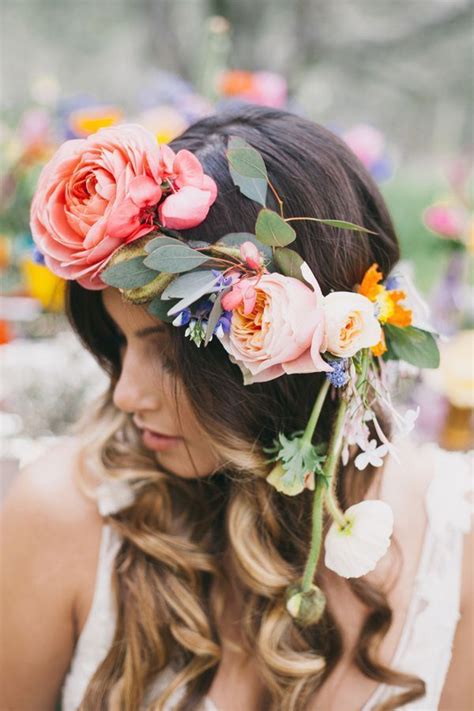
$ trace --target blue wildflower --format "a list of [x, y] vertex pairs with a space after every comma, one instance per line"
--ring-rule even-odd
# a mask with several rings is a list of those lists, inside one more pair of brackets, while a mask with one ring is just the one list
[[36, 246], [35, 246], [32, 253], [32, 259], [34, 263], [41, 265], [45, 265], [45, 260], [43, 255]]
[[387, 278], [385, 282], [385, 287], [388, 291], [401, 289], [400, 288], [400, 281], [398, 277], [394, 275], [392, 275]]
[[214, 290], [219, 292], [228, 287], [232, 285], [234, 279], [230, 276], [224, 276], [224, 274], [218, 270], [213, 269], [212, 272], [217, 281], [214, 286]]
[[225, 334], [229, 333], [231, 325], [232, 315], [232, 311], [224, 311], [220, 317], [214, 329], [213, 334], [217, 335], [217, 337], [221, 337]]
[[175, 318], [172, 323], [173, 325], [178, 327], [183, 326], [188, 324], [191, 318], [191, 312], [189, 308], [185, 308], [177, 314]]
[[326, 373], [326, 376], [334, 387], [339, 388], [345, 386], [349, 380], [349, 375], [347, 371], [347, 367], [348, 359], [343, 359], [339, 360], [331, 360], [327, 362], [332, 366], [333, 370], [332, 372]]
[[213, 306], [213, 301], [206, 297], [207, 298], [200, 299], [196, 304], [194, 310], [194, 316], [198, 319], [204, 319], [208, 317]]

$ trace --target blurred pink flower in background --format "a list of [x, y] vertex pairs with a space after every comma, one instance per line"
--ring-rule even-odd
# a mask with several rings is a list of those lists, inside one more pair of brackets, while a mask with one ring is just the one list
[[392, 173], [392, 166], [387, 151], [387, 147], [386, 140], [382, 132], [370, 125], [366, 124], [357, 124], [341, 134], [342, 138], [376, 180], [383, 180], [389, 177]]

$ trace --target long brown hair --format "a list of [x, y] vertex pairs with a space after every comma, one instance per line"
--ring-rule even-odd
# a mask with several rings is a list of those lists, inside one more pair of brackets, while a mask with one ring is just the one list
[[[342, 637], [331, 611], [331, 600], [321, 621], [301, 630], [285, 611], [283, 599], [286, 586], [301, 576], [307, 556], [311, 519], [311, 494], [307, 491], [296, 497], [281, 496], [264, 479], [268, 469], [263, 452], [280, 430], [289, 433], [304, 428], [322, 380], [319, 374], [284, 376], [267, 383], [243, 386], [240, 370], [233, 365], [216, 339], [200, 350], [183, 337], [183, 329], [168, 327], [176, 375], [183, 383], [199, 421], [226, 458], [226, 466], [210, 477], [187, 480], [161, 472], [140, 444], [131, 418], [116, 412], [110, 397], [120, 372], [119, 338], [97, 292], [87, 291], [72, 281], [68, 289], [68, 313], [75, 330], [111, 376], [111, 389], [82, 434], [89, 464], [110, 477], [127, 477], [140, 484], [135, 503], [111, 517], [111, 523], [124, 539], [115, 563], [114, 579], [118, 616], [113, 646], [90, 682], [81, 709], [105, 709], [113, 696], [131, 711], [143, 701], [146, 684], [170, 663], [177, 675], [165, 691], [149, 708], [159, 710], [178, 686], [185, 688], [179, 711], [195, 709], [212, 684], [221, 656], [222, 642], [216, 622], [224, 605], [225, 559], [233, 571], [232, 586], [242, 605], [243, 650], [254, 658], [266, 688], [259, 707], [291, 711], [304, 708], [334, 668], [342, 654]], [[175, 151], [185, 148], [193, 152], [218, 185], [218, 197], [204, 223], [182, 234], [187, 238], [212, 242], [230, 232], [253, 232], [259, 206], [242, 196], [230, 177], [225, 152], [229, 135], [241, 136], [262, 153], [271, 181], [284, 202], [286, 216], [335, 217], [366, 226], [377, 235], [356, 233], [311, 222], [293, 222], [298, 237], [293, 246], [311, 267], [324, 292], [353, 289], [373, 261], [387, 274], [399, 258], [398, 242], [385, 203], [369, 174], [341, 140], [319, 125], [285, 111], [249, 106], [199, 120], [170, 145]], [[424, 694], [422, 680], [386, 667], [377, 658], [377, 648], [391, 624], [392, 613], [384, 590], [377, 589], [361, 578], [347, 582], [367, 608], [367, 616], [355, 649], [354, 662], [366, 677], [407, 689], [379, 708], [392, 710]], [[338, 494], [344, 508], [364, 497], [375, 475], [371, 468], [356, 477], [351, 464], [339, 476]], [[334, 413], [334, 404], [328, 401], [315, 437], [326, 440]], [[269, 195], [269, 208], [278, 206]]]

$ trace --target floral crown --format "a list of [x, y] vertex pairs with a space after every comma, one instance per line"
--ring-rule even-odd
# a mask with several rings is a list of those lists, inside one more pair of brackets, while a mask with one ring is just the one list
[[[304, 432], [280, 433], [272, 448], [265, 450], [272, 465], [266, 481], [284, 495], [295, 496], [307, 489], [313, 491], [311, 545], [303, 577], [286, 590], [286, 609], [302, 625], [318, 622], [325, 608], [325, 594], [313, 583], [321, 551], [323, 507], [334, 520], [325, 539], [325, 565], [343, 577], [359, 577], [371, 571], [388, 549], [394, 523], [390, 507], [381, 500], [365, 500], [342, 511], [336, 498], [336, 476], [340, 459], [347, 465], [351, 446], [360, 449], [354, 461], [356, 468], [382, 465], [385, 454], [395, 451], [376, 416], [376, 402], [391, 410], [398, 431], [410, 431], [418, 412], [408, 411], [403, 418], [393, 407], [387, 383], [386, 362], [400, 359], [418, 367], [437, 368], [440, 354], [431, 331], [413, 326], [413, 315], [399, 276], [384, 276], [374, 263], [353, 291], [336, 291], [324, 296], [312, 271], [297, 252], [288, 247], [297, 239], [291, 222], [304, 219], [345, 230], [371, 232], [365, 228], [343, 220], [314, 217], [285, 217], [283, 202], [273, 186], [261, 154], [240, 137], [229, 137], [227, 152], [230, 175], [243, 196], [261, 205], [253, 233], [230, 233], [212, 243], [184, 240], [179, 232], [202, 224], [217, 196], [216, 183], [203, 170], [201, 163], [188, 149], [175, 152], [167, 145], [158, 145], [152, 134], [136, 124], [100, 130], [86, 139], [65, 142], [43, 170], [32, 205], [31, 226], [34, 241], [48, 268], [63, 278], [76, 280], [88, 289], [118, 288], [126, 300], [139, 304], [147, 303], [150, 314], [185, 330], [185, 335], [200, 348], [216, 337], [243, 374], [244, 384], [269, 381], [283, 375], [321, 372], [326, 374]], [[313, 437], [325, 399], [331, 390], [338, 404], [329, 442], [313, 445]], [[266, 207], [269, 189], [278, 203], [278, 212]], [[370, 438], [370, 423], [382, 444]]]

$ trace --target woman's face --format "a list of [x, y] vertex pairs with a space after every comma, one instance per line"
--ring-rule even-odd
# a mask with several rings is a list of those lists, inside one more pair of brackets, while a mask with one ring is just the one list
[[146, 308], [124, 302], [119, 290], [109, 287], [102, 292], [104, 306], [123, 338], [123, 345], [121, 349], [121, 374], [114, 391], [114, 404], [119, 410], [132, 415], [135, 423], [142, 432], [143, 444], [155, 454], [158, 464], [168, 471], [185, 478], [204, 477], [218, 469], [219, 463], [208, 436], [199, 425], [179, 378], [174, 376], [172, 365], [166, 354], [169, 337], [163, 324], [147, 312]]

